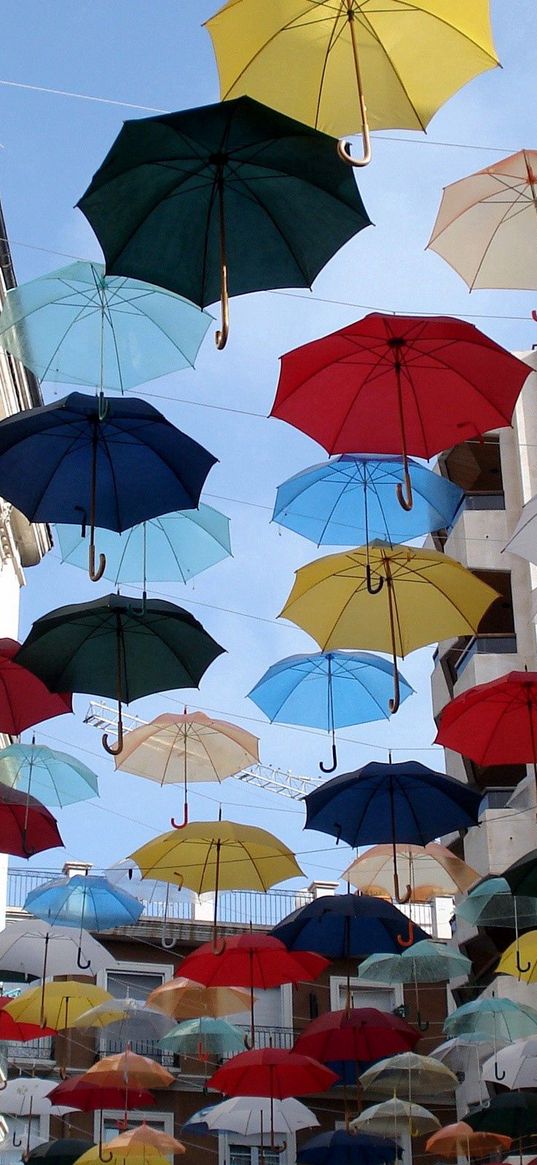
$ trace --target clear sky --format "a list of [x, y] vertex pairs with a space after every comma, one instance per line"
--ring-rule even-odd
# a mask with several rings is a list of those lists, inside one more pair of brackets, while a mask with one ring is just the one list
[[[154, 592], [187, 606], [227, 650], [205, 676], [199, 692], [169, 693], [139, 702], [131, 708], [147, 719], [163, 711], [200, 708], [238, 722], [260, 735], [262, 760], [293, 772], [317, 775], [319, 759], [328, 760], [328, 743], [320, 735], [269, 724], [244, 695], [272, 662], [288, 654], [316, 649], [306, 633], [275, 618], [289, 592], [296, 569], [318, 553], [310, 542], [269, 523], [277, 484], [326, 455], [318, 445], [282, 423], [267, 419], [278, 378], [278, 357], [287, 350], [361, 317], [369, 309], [451, 314], [471, 318], [496, 340], [517, 351], [537, 343], [537, 329], [530, 317], [536, 296], [514, 292], [468, 292], [461, 279], [436, 255], [425, 251], [443, 186], [522, 147], [534, 148], [536, 15], [534, 0], [491, 0], [496, 47], [503, 66], [471, 82], [436, 115], [426, 136], [393, 132], [375, 136], [373, 164], [357, 178], [373, 227], [361, 233], [324, 269], [310, 292], [264, 293], [231, 301], [232, 331], [226, 352], [217, 354], [209, 331], [195, 370], [160, 379], [142, 390], [149, 400], [221, 459], [209, 478], [203, 498], [231, 516], [234, 556], [185, 587], [167, 583]], [[100, 249], [84, 217], [74, 207], [126, 118], [148, 115], [140, 107], [174, 111], [219, 100], [217, 76], [210, 38], [201, 23], [219, 8], [217, 0], [18, 0], [3, 9], [0, 80], [0, 192], [19, 283], [68, 263], [66, 256], [101, 259]], [[37, 730], [37, 741], [78, 753], [101, 777], [101, 798], [58, 813], [68, 855], [107, 866], [168, 827], [170, 812], [180, 812], [181, 793], [115, 771], [101, 749], [98, 731], [81, 723], [90, 698], [76, 697], [76, 717], [57, 719]], [[302, 833], [302, 806], [230, 780], [221, 785], [200, 785], [191, 791], [191, 817], [212, 818], [222, 804], [224, 815], [274, 829], [296, 850], [308, 879], [338, 877], [348, 856], [320, 834]], [[430, 650], [409, 656], [401, 669], [417, 691], [392, 720], [341, 732], [340, 773], [375, 759], [413, 757], [441, 768], [442, 753], [430, 748], [434, 732], [429, 700]], [[22, 600], [21, 639], [37, 616], [61, 604], [92, 599], [110, 589], [109, 583], [91, 584], [80, 570], [61, 564], [55, 549], [39, 567], [29, 571]], [[64, 855], [58, 850], [33, 861], [36, 866], [60, 865]], [[46, 402], [64, 396], [69, 387], [43, 385]]]

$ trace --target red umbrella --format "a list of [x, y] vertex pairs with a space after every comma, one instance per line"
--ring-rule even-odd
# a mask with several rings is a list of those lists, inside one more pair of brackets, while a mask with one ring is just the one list
[[32, 796], [2, 785], [0, 789], [0, 832], [2, 852], [29, 859], [33, 854], [64, 845], [59, 833], [56, 820], [45, 806]]
[[48, 1027], [43, 1028], [39, 1024], [27, 1023], [21, 1023], [17, 1021], [8, 1013], [3, 1010], [7, 1004], [13, 1002], [13, 996], [0, 996], [0, 1041], [6, 1041], [23, 1042], [56, 1035], [56, 1030]]
[[126, 1086], [121, 1088], [97, 1084], [84, 1073], [60, 1082], [47, 1097], [53, 1105], [67, 1105], [76, 1107], [79, 1111], [88, 1112], [100, 1110], [99, 1145], [99, 1159], [104, 1162], [111, 1162], [112, 1154], [103, 1155], [102, 1148], [103, 1122], [103, 1109], [124, 1109], [124, 1119], [118, 1119], [118, 1128], [127, 1128], [127, 1110], [132, 1109], [144, 1110], [154, 1106], [156, 1102], [154, 1095], [145, 1089]]
[[280, 378], [271, 415], [286, 421], [319, 441], [330, 453], [365, 452], [403, 453], [407, 498], [398, 484], [398, 497], [404, 508], [411, 508], [412, 496], [407, 453], [427, 458], [444, 449], [492, 429], [509, 425], [516, 400], [528, 375], [528, 367], [470, 324], [450, 317], [409, 317], [372, 313], [356, 323], [286, 354], [282, 359]]
[[359, 1008], [329, 1012], [310, 1022], [295, 1042], [295, 1050], [322, 1061], [373, 1061], [398, 1053], [413, 1050], [420, 1038], [420, 1033], [403, 1020], [392, 1014], [382, 1012], [374, 1008]]
[[463, 754], [481, 765], [533, 763], [535, 772], [537, 761], [537, 672], [514, 671], [492, 681], [480, 684], [459, 695], [443, 709], [435, 742]]
[[52, 694], [42, 681], [26, 668], [13, 661], [22, 644], [13, 639], [0, 639], [0, 731], [15, 737], [25, 729], [43, 721], [72, 711], [72, 697], [70, 693]]
[[252, 1046], [255, 1040], [254, 999], [254, 988], [263, 989], [274, 988], [286, 983], [308, 982], [315, 979], [330, 965], [329, 960], [318, 954], [306, 951], [290, 951], [279, 939], [267, 934], [255, 934], [251, 932], [226, 938], [223, 952], [216, 954], [212, 943], [203, 944], [183, 961], [181, 968], [181, 974], [208, 987], [226, 986], [249, 987], [251, 996], [251, 1032]]

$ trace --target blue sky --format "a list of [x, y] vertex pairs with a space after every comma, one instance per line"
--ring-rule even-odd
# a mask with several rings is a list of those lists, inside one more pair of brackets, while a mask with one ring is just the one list
[[[234, 556], [188, 586], [164, 585], [157, 592], [189, 608], [228, 650], [203, 679], [201, 690], [150, 698], [131, 707], [145, 718], [188, 705], [238, 721], [260, 736], [262, 760], [295, 772], [317, 775], [319, 759], [328, 759], [327, 741], [313, 733], [269, 725], [244, 695], [272, 662], [291, 653], [316, 649], [306, 634], [275, 619], [291, 587], [295, 569], [315, 556], [313, 545], [269, 523], [276, 486], [288, 476], [325, 457], [320, 447], [303, 435], [268, 417], [278, 376], [278, 357], [285, 351], [378, 309], [469, 316], [496, 340], [513, 349], [529, 349], [537, 337], [529, 312], [537, 305], [535, 295], [513, 292], [467, 292], [465, 285], [437, 255], [425, 251], [443, 186], [522, 147], [535, 148], [534, 60], [537, 18], [532, 0], [492, 1], [496, 47], [503, 66], [471, 82], [434, 117], [427, 136], [389, 133], [375, 137], [373, 164], [357, 180], [374, 227], [361, 233], [322, 271], [311, 293], [265, 293], [231, 301], [232, 334], [225, 353], [216, 353], [209, 331], [195, 370], [160, 379], [142, 390], [149, 400], [221, 459], [209, 478], [203, 498], [231, 516]], [[219, 6], [215, 0], [80, 0], [18, 0], [3, 11], [0, 89], [0, 192], [19, 283], [69, 262], [61, 255], [101, 259], [99, 246], [83, 216], [74, 207], [126, 118], [148, 115], [131, 105], [172, 111], [218, 100], [217, 76], [210, 38], [201, 25]], [[98, 731], [81, 723], [90, 699], [77, 696], [75, 717], [55, 720], [38, 730], [38, 741], [75, 752], [101, 775], [101, 800], [62, 811], [58, 815], [68, 854], [106, 866], [168, 827], [170, 813], [179, 810], [180, 794], [114, 771], [100, 746]], [[348, 861], [344, 846], [338, 852], [327, 837], [301, 831], [303, 807], [229, 779], [225, 784], [197, 786], [191, 797], [192, 817], [213, 818], [220, 803], [226, 816], [272, 828], [295, 849], [308, 879], [336, 877]], [[430, 650], [411, 655], [401, 669], [417, 691], [393, 720], [342, 732], [339, 772], [375, 759], [413, 757], [441, 768], [442, 752], [429, 749], [434, 733], [429, 700]], [[29, 571], [22, 602], [21, 639], [34, 619], [55, 605], [92, 599], [110, 587], [90, 584], [82, 571], [61, 564], [55, 550], [39, 567]], [[64, 395], [63, 386], [43, 385], [46, 402]], [[35, 865], [62, 864], [60, 851], [33, 861]], [[40, 89], [70, 92], [108, 100], [86, 100]]]

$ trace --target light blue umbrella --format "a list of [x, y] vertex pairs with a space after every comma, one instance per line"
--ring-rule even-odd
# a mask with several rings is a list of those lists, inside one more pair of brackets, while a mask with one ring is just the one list
[[421, 1019], [418, 984], [438, 982], [469, 975], [471, 969], [471, 960], [443, 943], [435, 942], [427, 939], [416, 943], [403, 952], [395, 954], [373, 953], [361, 963], [358, 969], [358, 978], [371, 982], [408, 985], [414, 984], [416, 1004], [416, 1020], [418, 1028], [424, 1031], [428, 1029], [429, 1022]]
[[[323, 772], [333, 772], [337, 765], [337, 754], [335, 732], [337, 728], [365, 723], [388, 717], [388, 700], [392, 683], [392, 663], [374, 654], [365, 652], [332, 651], [287, 657], [271, 666], [248, 694], [255, 704], [273, 721], [324, 729], [332, 735], [332, 767], [320, 766]], [[414, 691], [400, 675], [401, 700], [406, 699]]]
[[[185, 583], [195, 576], [231, 555], [229, 518], [206, 504], [200, 504], [198, 509], [179, 511], [146, 521], [119, 534], [112, 531], [99, 530], [99, 543], [107, 557], [104, 577], [111, 579], [115, 584], [143, 582], [144, 592], [146, 582], [159, 582], [180, 580]], [[63, 561], [87, 569], [87, 540], [81, 537], [79, 528], [69, 525], [55, 525]]]
[[532, 928], [537, 926], [537, 899], [524, 895], [513, 895], [508, 882], [503, 876], [486, 877], [466, 895], [456, 908], [456, 915], [473, 925], [481, 927], [494, 927], [514, 929], [518, 932], [518, 928]]
[[106, 276], [103, 264], [79, 261], [12, 289], [8, 292], [0, 318], [0, 346], [12, 354], [41, 379], [122, 392], [148, 381], [193, 365], [212, 317], [182, 297], [147, 283], [118, 276]]
[[[36, 888], [29, 893], [24, 904], [24, 909], [38, 918], [50, 924], [79, 928], [81, 936], [83, 928], [98, 931], [135, 924], [143, 911], [143, 904], [132, 895], [120, 890], [104, 877], [96, 875], [76, 875], [55, 879]], [[85, 969], [80, 959], [81, 969]]]
[[452, 525], [464, 495], [462, 489], [414, 460], [409, 459], [414, 501], [412, 511], [401, 510], [393, 486], [404, 481], [403, 459], [392, 455], [343, 454], [303, 470], [278, 487], [272, 520], [321, 545], [357, 545], [380, 539], [396, 544]]
[[193, 1056], [204, 1060], [211, 1055], [216, 1058], [244, 1051], [244, 1035], [238, 1028], [221, 1018], [201, 1017], [184, 1021], [174, 1027], [171, 1031], [158, 1041], [160, 1047], [184, 1056]]
[[0, 751], [0, 783], [7, 786], [36, 797], [48, 806], [64, 806], [90, 798], [98, 795], [98, 778], [86, 765], [70, 755], [41, 745], [20, 743], [11, 745]]
[[537, 1010], [528, 1005], [515, 1003], [507, 998], [481, 998], [460, 1006], [445, 1019], [444, 1031], [448, 1037], [463, 1035], [478, 1031], [483, 1036], [488, 1035], [497, 1046], [502, 1042], [510, 1044], [513, 1040], [537, 1033]]

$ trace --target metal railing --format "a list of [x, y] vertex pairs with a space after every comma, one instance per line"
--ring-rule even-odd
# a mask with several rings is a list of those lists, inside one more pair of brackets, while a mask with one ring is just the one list
[[457, 678], [461, 675], [473, 657], [477, 654], [517, 654], [517, 639], [515, 633], [500, 634], [490, 634], [478, 635], [471, 638], [466, 647], [461, 653], [458, 658], [453, 661], [453, 668]]

